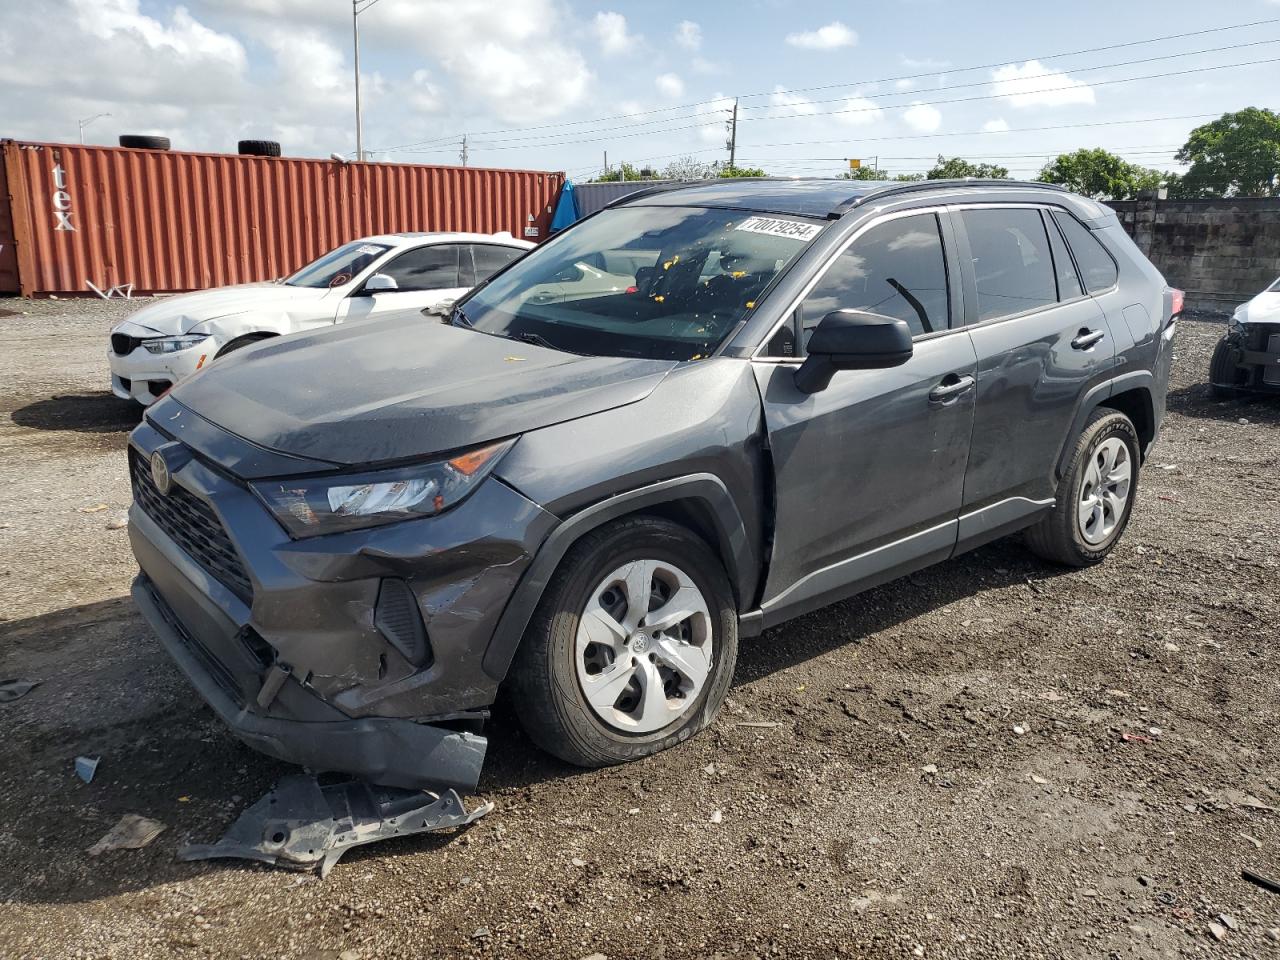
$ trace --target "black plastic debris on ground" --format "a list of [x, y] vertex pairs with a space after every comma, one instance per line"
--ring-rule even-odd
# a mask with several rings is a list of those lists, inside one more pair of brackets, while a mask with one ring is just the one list
[[41, 683], [41, 681], [33, 681], [17, 678], [0, 681], [0, 703], [12, 702], [24, 696]]
[[468, 812], [458, 794], [450, 788], [438, 794], [391, 787], [379, 787], [355, 779], [323, 785], [312, 775], [295, 775], [282, 778], [269, 793], [243, 812], [224, 836], [214, 844], [186, 846], [177, 853], [180, 860], [227, 858], [250, 859], [293, 870], [318, 870], [322, 879], [350, 848], [394, 837], [465, 826], [494, 809], [490, 802]]

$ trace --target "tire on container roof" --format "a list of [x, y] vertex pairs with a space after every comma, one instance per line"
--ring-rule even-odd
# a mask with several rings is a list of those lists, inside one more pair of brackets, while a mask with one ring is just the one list
[[169, 150], [171, 146], [170, 138], [161, 136], [139, 135], [120, 135], [119, 140], [120, 147], [157, 150]]
[[238, 153], [242, 155], [272, 157], [281, 157], [281, 146], [279, 142], [263, 140], [240, 140], [238, 144]]

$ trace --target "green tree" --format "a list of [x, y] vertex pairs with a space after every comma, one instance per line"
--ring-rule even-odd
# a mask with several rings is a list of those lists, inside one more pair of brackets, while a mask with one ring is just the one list
[[663, 172], [663, 178], [674, 180], [697, 180], [715, 178], [718, 174], [719, 164], [698, 159], [690, 154], [678, 158], [667, 165]]
[[612, 182], [649, 180], [658, 179], [658, 174], [650, 168], [638, 168], [628, 162], [622, 162], [618, 167], [598, 175], [588, 182]]
[[936, 165], [926, 174], [926, 179], [957, 179], [970, 178], [993, 179], [1008, 179], [1010, 170], [999, 165], [983, 163], [976, 164], [959, 157], [947, 159], [939, 154]]
[[736, 167], [725, 164], [718, 169], [718, 177], [725, 178], [755, 178], [766, 177], [767, 173], [762, 169], [758, 168]]
[[1225, 114], [1219, 119], [1195, 128], [1176, 157], [1179, 162], [1190, 165], [1189, 171], [1175, 182], [1178, 195], [1189, 197], [1226, 197], [1230, 196], [1273, 197], [1280, 195], [1280, 115], [1268, 109], [1251, 107], [1240, 111]]
[[1132, 199], [1142, 190], [1157, 189], [1169, 175], [1130, 163], [1119, 156], [1101, 148], [1093, 148], [1060, 155], [1045, 165], [1038, 177], [1038, 181], [1061, 185], [1077, 193], [1099, 200], [1112, 200]]
[[868, 167], [862, 167], [843, 172], [839, 177], [843, 179], [861, 181], [890, 181], [911, 182], [925, 179], [924, 174], [904, 174], [890, 175], [884, 168]]

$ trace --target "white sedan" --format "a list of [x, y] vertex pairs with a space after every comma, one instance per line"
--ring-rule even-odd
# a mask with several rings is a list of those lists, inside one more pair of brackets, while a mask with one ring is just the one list
[[218, 288], [162, 299], [135, 312], [111, 331], [108, 356], [113, 394], [149, 405], [176, 383], [218, 357], [262, 339], [332, 324], [435, 307], [457, 298], [534, 246], [507, 233], [490, 235], [467, 233], [405, 233], [375, 236], [345, 244], [282, 280]]

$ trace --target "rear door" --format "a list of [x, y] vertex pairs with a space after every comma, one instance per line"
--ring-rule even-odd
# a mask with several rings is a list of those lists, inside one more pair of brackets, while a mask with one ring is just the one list
[[965, 481], [959, 537], [961, 549], [1003, 535], [1052, 503], [1056, 490], [1056, 466], [1081, 399], [1095, 385], [1113, 376], [1115, 341], [1103, 311], [1085, 291], [1072, 258], [1049, 211], [1032, 205], [988, 205], [952, 209], [965, 261], [966, 317], [977, 356], [977, 392], [973, 435]]
[[[763, 606], [766, 625], [811, 609], [870, 584], [947, 557], [954, 547], [974, 405], [976, 355], [962, 324], [957, 262], [951, 254], [949, 221], [945, 212], [932, 210], [890, 215], [862, 229], [815, 280], [790, 319], [777, 330], [753, 362], [762, 397], [776, 484], [774, 541]], [[837, 372], [827, 389], [809, 396], [795, 389], [794, 376], [808, 338], [826, 313], [848, 307], [902, 318], [914, 332], [914, 356], [903, 367]]]

